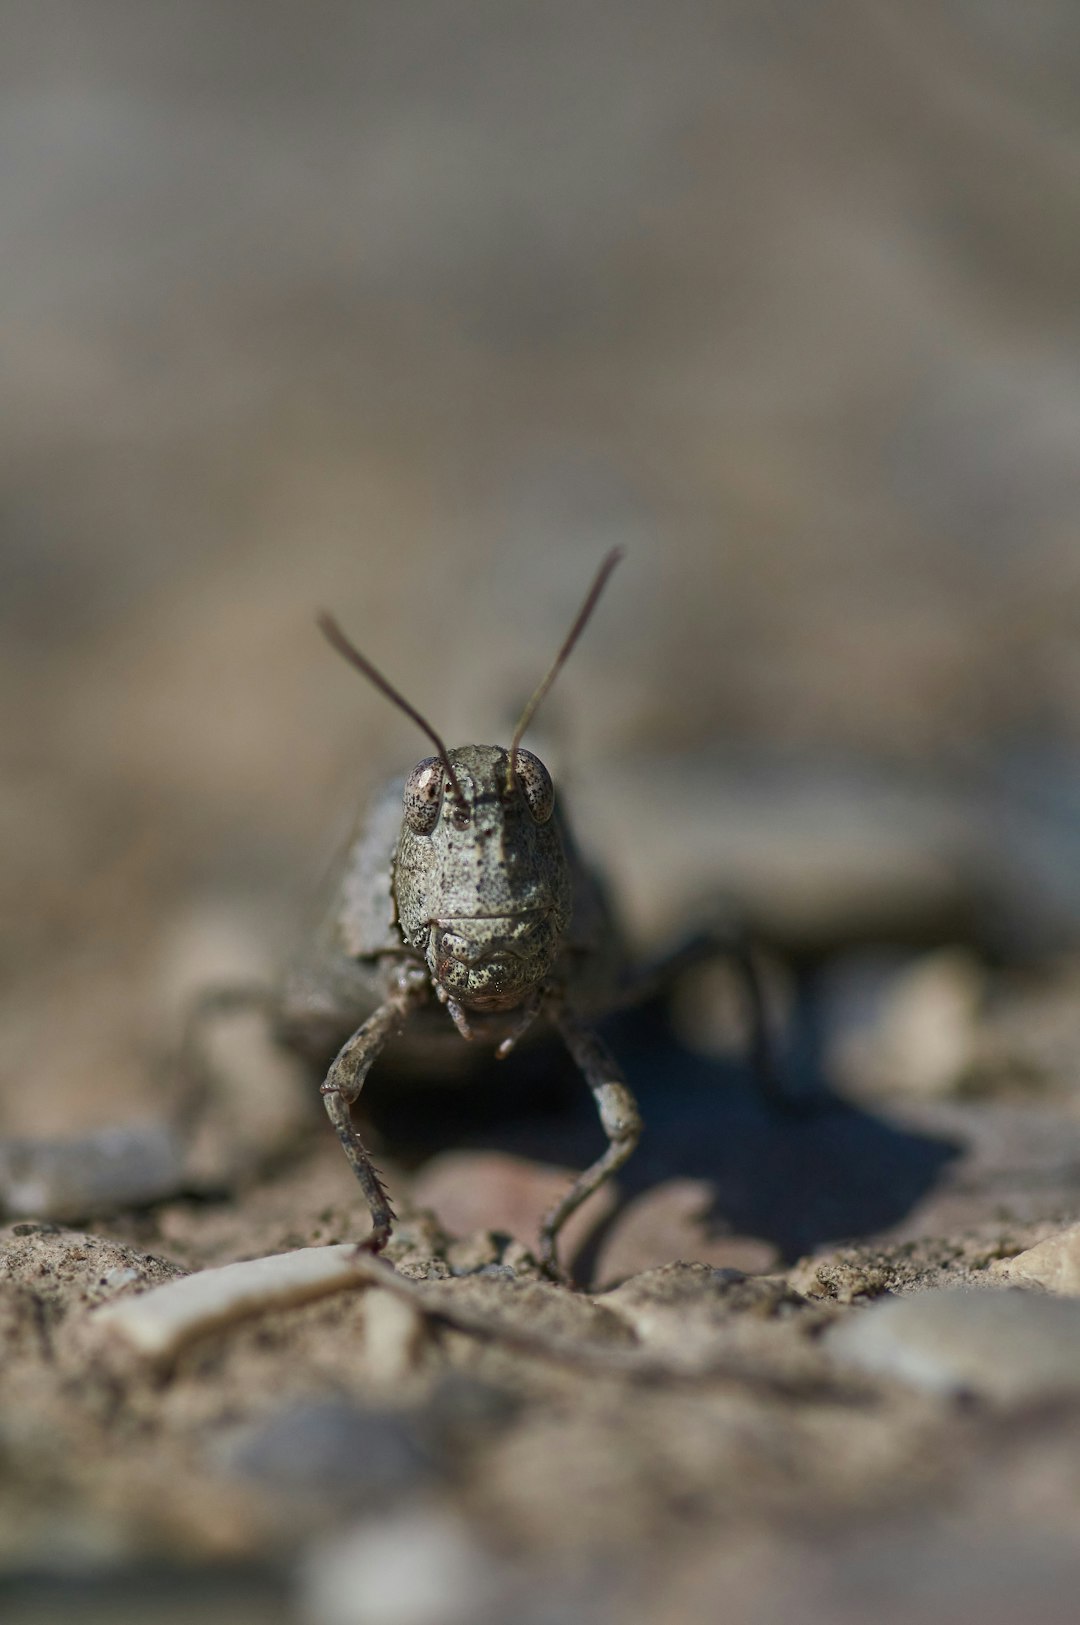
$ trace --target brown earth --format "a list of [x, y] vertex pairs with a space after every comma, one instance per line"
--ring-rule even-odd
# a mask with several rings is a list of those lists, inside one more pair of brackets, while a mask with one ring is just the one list
[[[1000, 1263], [1076, 1220], [1080, 1203], [1080, 872], [1077, 643], [1077, 34], [1074, 7], [650, 5], [261, 5], [59, 3], [8, 18], [0, 79], [4, 164], [0, 777], [0, 1067], [0, 1612], [6, 1622], [222, 1619], [298, 1625], [600, 1622], [1072, 1621], [1079, 1587], [1080, 1423], [1067, 1301]], [[191, 1123], [172, 1057], [195, 989], [270, 975], [295, 940], [359, 797], [428, 748], [321, 645], [312, 618], [325, 605], [452, 740], [505, 738], [607, 546], [629, 555], [529, 740], [546, 756], [643, 952], [733, 903], [763, 941], [795, 1109], [768, 1107], [746, 1078], [730, 985], [710, 971], [609, 1032], [648, 1120], [641, 1151], [570, 1236], [581, 1292], [539, 1283], [530, 1256], [538, 1211], [600, 1142], [588, 1099], [557, 1053], [526, 1051], [497, 1075], [422, 1093], [380, 1070], [364, 1103], [403, 1218], [391, 1255], [422, 1298], [363, 1286], [203, 1336], [166, 1366], [141, 1365], [100, 1332], [97, 1307], [206, 1266], [360, 1236], [365, 1219], [314, 1092], [246, 1017], [219, 1033], [220, 1087]], [[1001, 1323], [940, 1303], [951, 1284], [993, 1295]]]

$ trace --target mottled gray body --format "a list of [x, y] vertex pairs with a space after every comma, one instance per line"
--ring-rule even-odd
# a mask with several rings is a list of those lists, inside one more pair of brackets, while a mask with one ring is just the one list
[[619, 938], [597, 881], [580, 860], [542, 762], [519, 749], [513, 774], [504, 748], [471, 745], [448, 752], [459, 794], [453, 792], [442, 761], [430, 757], [380, 794], [356, 832], [322, 924], [286, 977], [279, 1026], [286, 1043], [315, 1055], [342, 1045], [323, 1085], [323, 1097], [372, 1210], [372, 1248], [386, 1244], [393, 1216], [385, 1192], [355, 1131], [349, 1111], [375, 1058], [389, 1038], [406, 1028], [436, 1063], [440, 1038], [460, 1036], [490, 1044], [504, 1056], [541, 1012], [554, 1022], [593, 1090], [610, 1144], [604, 1155], [576, 1181], [542, 1227], [541, 1253], [548, 1270], [557, 1271], [555, 1236], [568, 1215], [630, 1155], [641, 1130], [635, 1104], [610, 1054], [583, 1022], [610, 1003], [623, 969]]

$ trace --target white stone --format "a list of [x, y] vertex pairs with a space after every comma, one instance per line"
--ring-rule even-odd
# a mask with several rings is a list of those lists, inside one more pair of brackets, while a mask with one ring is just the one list
[[826, 1347], [835, 1359], [876, 1375], [895, 1378], [923, 1390], [950, 1397], [972, 1392], [1006, 1404], [1048, 1394], [1080, 1390], [1080, 1304], [1021, 1290], [938, 1289], [923, 1291], [854, 1311], [825, 1336]]
[[455, 1517], [434, 1510], [413, 1509], [392, 1517], [367, 1522], [355, 1530], [314, 1547], [306, 1556], [300, 1573], [300, 1608], [304, 1625], [468, 1625], [486, 1614], [497, 1592], [500, 1578], [493, 1561]]
[[1061, 1295], [1080, 1296], [1080, 1222], [1045, 1239], [1041, 1242], [1014, 1257], [998, 1261], [995, 1272], [1020, 1285], [1033, 1285]]
[[330, 1293], [372, 1284], [370, 1269], [358, 1264], [355, 1245], [343, 1244], [303, 1249], [204, 1270], [94, 1311], [94, 1325], [101, 1331], [124, 1341], [135, 1352], [150, 1359], [166, 1359], [197, 1338], [235, 1321], [271, 1310], [296, 1306]]
[[963, 949], [945, 948], [922, 956], [889, 976], [881, 990], [878, 1010], [868, 1028], [840, 1034], [833, 1043], [833, 1060], [838, 1075], [849, 1085], [934, 1098], [951, 1093], [973, 1064], [977, 1053], [980, 1014], [986, 993], [986, 975], [974, 955]]
[[402, 1296], [384, 1291], [374, 1291], [368, 1294], [363, 1307], [364, 1344], [368, 1367], [376, 1378], [392, 1386], [397, 1384], [413, 1370], [426, 1338], [426, 1324], [421, 1310]]

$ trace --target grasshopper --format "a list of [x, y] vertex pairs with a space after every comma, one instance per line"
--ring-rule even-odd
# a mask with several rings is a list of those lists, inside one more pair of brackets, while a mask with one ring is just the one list
[[[333, 647], [424, 731], [436, 749], [404, 778], [387, 785], [358, 824], [321, 925], [289, 968], [273, 1014], [277, 1037], [294, 1051], [322, 1058], [337, 1051], [321, 1086], [322, 1099], [371, 1212], [371, 1234], [359, 1245], [375, 1254], [386, 1246], [396, 1217], [386, 1188], [350, 1115], [370, 1070], [387, 1043], [407, 1029], [429, 1043], [456, 1030], [464, 1040], [491, 1045], [502, 1059], [541, 1016], [555, 1027], [593, 1094], [608, 1147], [576, 1178], [542, 1222], [537, 1256], [548, 1275], [566, 1280], [557, 1256], [558, 1235], [569, 1216], [631, 1157], [643, 1129], [638, 1108], [620, 1069], [591, 1023], [612, 1008], [647, 994], [678, 967], [718, 947], [709, 939], [690, 945], [651, 972], [630, 977], [619, 933], [601, 884], [579, 854], [546, 766], [520, 741], [585, 626], [623, 550], [607, 554], [554, 660], [524, 709], [508, 747], [470, 744], [449, 750], [433, 727], [351, 643], [330, 615], [319, 616], [319, 626]], [[757, 1058], [766, 1058], [761, 995], [748, 955], [739, 958], [749, 988]]]

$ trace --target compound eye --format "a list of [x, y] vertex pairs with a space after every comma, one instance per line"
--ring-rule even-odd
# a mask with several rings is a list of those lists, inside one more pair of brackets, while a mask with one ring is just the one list
[[406, 782], [403, 797], [403, 809], [405, 821], [413, 832], [419, 835], [431, 834], [436, 825], [441, 807], [444, 769], [439, 757], [431, 757], [423, 760], [414, 767]]
[[544, 824], [551, 818], [554, 808], [554, 786], [547, 769], [537, 756], [527, 750], [519, 749], [516, 756], [515, 772], [533, 816], [538, 824]]

